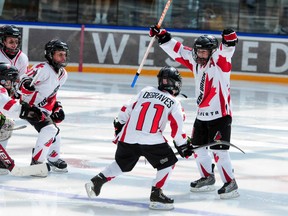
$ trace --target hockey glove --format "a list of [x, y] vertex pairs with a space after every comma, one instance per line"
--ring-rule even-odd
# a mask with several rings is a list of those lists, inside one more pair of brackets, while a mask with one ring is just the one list
[[115, 131], [115, 136], [117, 136], [121, 131], [124, 125], [125, 124], [122, 124], [119, 122], [117, 117], [116, 117], [113, 122], [114, 127]]
[[236, 45], [238, 42], [238, 38], [236, 32], [231, 28], [226, 28], [228, 29], [224, 29], [222, 33], [222, 44], [228, 47], [232, 46], [236, 46]]
[[38, 108], [34, 106], [30, 106], [28, 103], [22, 102], [22, 105], [19, 118], [27, 120], [31, 122], [38, 122], [42, 120], [42, 111]]
[[65, 115], [62, 105], [60, 101], [56, 101], [56, 102], [52, 110], [52, 114], [50, 116], [52, 120], [56, 123], [60, 123], [65, 119]]
[[0, 117], [0, 130], [2, 127], [5, 123], [6, 118], [1, 112]]
[[161, 44], [165, 43], [171, 40], [171, 34], [164, 29], [161, 29], [156, 26], [158, 25], [154, 25], [150, 27], [149, 36], [152, 37], [156, 36], [158, 40], [158, 43]]
[[35, 90], [35, 88], [33, 84], [31, 87], [32, 80], [34, 80], [30, 77], [25, 77], [20, 81], [19, 86], [19, 88], [22, 93], [27, 94], [32, 94]]
[[182, 158], [186, 158], [190, 157], [193, 153], [193, 147], [191, 143], [190, 144], [190, 140], [188, 137], [187, 143], [180, 146], [177, 146], [175, 141], [173, 141], [174, 145], [177, 150], [179, 154]]

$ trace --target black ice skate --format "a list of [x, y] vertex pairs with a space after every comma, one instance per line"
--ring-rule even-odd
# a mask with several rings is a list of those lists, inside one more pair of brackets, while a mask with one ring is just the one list
[[152, 187], [150, 198], [150, 203], [149, 207], [150, 209], [159, 210], [170, 210], [174, 209], [174, 204], [173, 206], [174, 200], [170, 198], [163, 194], [162, 189], [154, 187]]
[[49, 165], [51, 166], [52, 171], [60, 173], [64, 173], [68, 172], [67, 165], [67, 164], [64, 160], [60, 159], [56, 160], [58, 161], [53, 162], [49, 160], [47, 160]]
[[191, 192], [203, 192], [214, 191], [215, 189], [214, 185], [215, 183], [214, 169], [215, 165], [213, 163], [212, 166], [212, 174], [206, 177], [203, 177], [195, 181], [190, 183], [191, 188], [190, 189]]
[[227, 199], [239, 197], [240, 195], [237, 190], [238, 188], [238, 186], [234, 178], [231, 182], [224, 183], [224, 185], [218, 190], [218, 194], [219, 194], [221, 199]]
[[100, 193], [102, 187], [104, 183], [106, 183], [108, 181], [106, 177], [101, 173], [99, 173], [99, 174], [92, 178], [91, 181], [91, 182], [85, 184], [86, 191], [89, 198], [92, 198], [94, 196], [98, 196]]

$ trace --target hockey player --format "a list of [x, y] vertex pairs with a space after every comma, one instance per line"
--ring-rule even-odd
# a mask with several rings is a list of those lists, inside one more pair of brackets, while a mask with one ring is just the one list
[[39, 123], [30, 122], [38, 132], [38, 138], [35, 147], [32, 151], [32, 159], [31, 164], [43, 163], [47, 159], [53, 171], [60, 172], [68, 172], [67, 168], [67, 164], [64, 160], [60, 159], [60, 142], [61, 144], [60, 130], [56, 124], [60, 123], [64, 120], [65, 116], [61, 103], [57, 99], [57, 93], [60, 87], [64, 84], [67, 79], [67, 73], [65, 69], [68, 61], [69, 49], [67, 44], [58, 39], [54, 39], [45, 44], [45, 57], [47, 61], [35, 65], [25, 74], [21, 78], [19, 89], [21, 92], [21, 99], [26, 102], [40, 108], [44, 112], [46, 116], [45, 120]]
[[[18, 100], [11, 98], [11, 95], [13, 95], [14, 89], [16, 84], [19, 79], [19, 73], [16, 67], [12, 66], [9, 64], [0, 62], [0, 112], [2, 113], [0, 116], [1, 121], [0, 122], [0, 145], [5, 149], [6, 145], [6, 141], [11, 137], [12, 132], [11, 128], [13, 129], [11, 125], [11, 120], [6, 118], [5, 116], [9, 116], [11, 118], [20, 118], [28, 120], [32, 122], [37, 122], [41, 120], [42, 116], [42, 112], [37, 108], [33, 106], [32, 107], [26, 103], [20, 104]], [[8, 170], [7, 170], [0, 161], [0, 175], [8, 174]]]
[[[18, 69], [19, 75], [20, 76], [25, 73], [26, 73], [29, 65], [28, 59], [27, 55], [20, 50], [21, 42], [21, 33], [19, 29], [15, 26], [13, 25], [4, 25], [0, 27], [0, 43], [3, 45], [0, 50], [0, 62], [4, 62], [14, 66]], [[0, 114], [2, 119], [6, 118], [5, 119], [6, 123], [5, 122], [6, 127], [13, 128], [14, 126], [14, 122], [13, 120], [6, 117], [2, 114]], [[1, 141], [1, 143], [5, 149], [6, 147], [9, 139], [11, 135], [9, 135], [6, 139]], [[18, 97], [18, 95], [14, 92], [9, 95], [12, 97]], [[12, 130], [8, 133], [12, 134]]]
[[192, 151], [187, 141], [187, 137], [183, 127], [185, 116], [181, 105], [176, 97], [180, 92], [182, 83], [182, 79], [178, 71], [172, 67], [163, 67], [158, 74], [158, 88], [148, 86], [141, 90], [135, 99], [130, 100], [127, 104], [122, 107], [117, 118], [119, 120], [114, 122], [117, 145], [115, 157], [115, 161], [97, 175], [91, 179], [91, 182], [84, 184], [89, 197], [98, 196], [103, 184], [124, 173], [132, 170], [136, 164], [140, 156], [144, 156], [147, 160], [157, 171], [156, 177], [153, 181], [150, 198], [150, 209], [173, 209], [174, 200], [164, 195], [161, 188], [164, 186], [174, 167], [177, 159], [163, 134], [166, 125], [170, 120], [171, 131], [171, 135], [175, 142], [175, 146], [179, 153], [183, 157], [187, 157], [192, 155]]
[[0, 41], [3, 45], [3, 46], [0, 50], [0, 62], [5, 62], [14, 66], [18, 69], [19, 73], [20, 76], [27, 72], [28, 66], [29, 68], [29, 63], [27, 55], [20, 50], [21, 42], [21, 33], [19, 29], [16, 26], [12, 25], [5, 25], [0, 27]]
[[[171, 34], [164, 29], [159, 29], [156, 25], [151, 27], [149, 35], [152, 37], [156, 35], [160, 46], [169, 56], [192, 71], [194, 75], [196, 84], [196, 96], [198, 109], [196, 119], [194, 123], [192, 135], [192, 142], [193, 146], [200, 146], [204, 144], [209, 143], [215, 140], [221, 140], [230, 142], [232, 115], [231, 107], [230, 88], [231, 59], [234, 53], [238, 39], [234, 30], [230, 28], [223, 30], [222, 35], [222, 42], [218, 47], [218, 41], [213, 35], [202, 35], [196, 39], [192, 48], [185, 46], [180, 42], [171, 37]], [[239, 196], [237, 191], [238, 187], [234, 175], [228, 150], [230, 146], [224, 145], [220, 145], [211, 147], [216, 164], [222, 180], [225, 184], [217, 191], [221, 198], [231, 198]], [[203, 148], [196, 151], [194, 155], [201, 177], [200, 179], [191, 183], [191, 191], [193, 192], [214, 190], [215, 177], [214, 174], [214, 165], [207, 149]]]

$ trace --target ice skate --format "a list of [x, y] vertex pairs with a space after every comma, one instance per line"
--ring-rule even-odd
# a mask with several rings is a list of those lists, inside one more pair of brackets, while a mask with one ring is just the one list
[[150, 203], [149, 207], [150, 209], [159, 210], [170, 210], [174, 209], [174, 204], [173, 206], [174, 200], [170, 198], [163, 194], [162, 189], [154, 187], [152, 187], [150, 198]]
[[106, 183], [108, 181], [106, 177], [101, 173], [99, 173], [99, 174], [92, 178], [91, 181], [91, 182], [85, 184], [85, 187], [88, 197], [91, 198], [94, 196], [98, 196], [100, 193], [102, 187], [104, 183]]
[[58, 161], [53, 162], [49, 160], [47, 160], [49, 165], [51, 166], [51, 170], [55, 172], [62, 173], [67, 173], [68, 171], [67, 166], [67, 164], [64, 160], [60, 159], [56, 160]]
[[206, 177], [203, 177], [195, 181], [190, 183], [190, 191], [193, 192], [203, 192], [214, 191], [215, 189], [215, 185], [214, 187], [215, 182], [214, 169], [215, 165], [213, 163], [212, 166], [212, 174]]
[[234, 178], [231, 182], [224, 183], [224, 185], [218, 190], [218, 194], [219, 194], [221, 199], [227, 199], [239, 197], [240, 195], [237, 190], [238, 188], [238, 186]]

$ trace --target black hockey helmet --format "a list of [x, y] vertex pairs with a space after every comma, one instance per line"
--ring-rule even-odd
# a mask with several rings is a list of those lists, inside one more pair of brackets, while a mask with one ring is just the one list
[[[218, 41], [214, 36], [210, 35], [202, 35], [195, 40], [193, 47], [193, 52], [192, 54], [194, 59], [198, 64], [205, 65], [209, 60], [213, 53], [214, 52], [215, 52], [218, 47]], [[210, 51], [208, 58], [202, 58], [198, 57], [197, 52], [198, 49], [201, 49]]]
[[[19, 72], [17, 68], [16, 67], [9, 64], [8, 63], [0, 62], [0, 84], [7, 89], [8, 93], [10, 94], [12, 89], [15, 88], [15, 84], [16, 86], [18, 79], [19, 81]], [[7, 81], [9, 81], [12, 83], [7, 83]]]
[[[20, 50], [21, 42], [21, 33], [19, 29], [14, 25], [5, 25], [0, 27], [0, 40], [3, 47], [3, 49], [7, 54], [14, 55]], [[18, 38], [19, 42], [17, 48], [15, 49], [10, 49], [6, 47], [5, 46], [4, 41], [5, 41], [7, 37], [9, 37]]]
[[175, 96], [179, 95], [182, 85], [182, 78], [179, 72], [176, 68], [168, 66], [164, 66], [166, 67], [161, 68], [157, 76], [158, 80], [158, 89], [162, 91], [165, 90], [169, 92], [171, 94]]
[[66, 59], [66, 62], [62, 63], [56, 62], [53, 60], [53, 56], [56, 50], [57, 51], [65, 51], [68, 58], [69, 54], [69, 48], [67, 44], [58, 39], [52, 39], [54, 40], [50, 40], [45, 46], [45, 57], [49, 63], [50, 64], [58, 71], [61, 67], [66, 67], [68, 63], [68, 59]]

